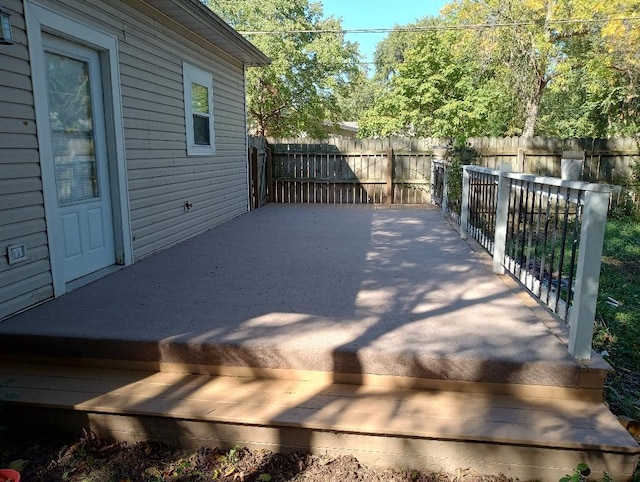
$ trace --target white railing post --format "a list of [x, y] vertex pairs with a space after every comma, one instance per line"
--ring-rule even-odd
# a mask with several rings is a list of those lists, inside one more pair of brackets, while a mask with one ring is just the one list
[[463, 166], [462, 193], [461, 207], [460, 228], [460, 235], [462, 239], [467, 239], [468, 235], [467, 228], [468, 224], [469, 212], [469, 203], [470, 181], [470, 175], [467, 166]]
[[509, 190], [509, 179], [507, 175], [512, 169], [511, 163], [503, 163], [500, 167], [500, 172], [498, 184], [498, 189], [496, 215], [496, 223], [494, 237], [493, 268], [494, 273], [501, 275], [505, 273], [504, 262], [505, 253], [509, 202], [510, 193]]
[[448, 165], [446, 160], [443, 160], [443, 187], [442, 200], [441, 207], [443, 216], [446, 217], [448, 212], [448, 184], [449, 170]]
[[570, 309], [569, 320], [569, 352], [577, 359], [591, 359], [593, 331], [599, 284], [599, 279], [607, 213], [610, 195], [608, 192], [602, 192], [586, 191], [585, 196], [576, 273], [576, 282], [572, 305]]
[[436, 204], [435, 186], [436, 174], [436, 168], [435, 161], [433, 158], [431, 161], [430, 183], [430, 198], [431, 204]]

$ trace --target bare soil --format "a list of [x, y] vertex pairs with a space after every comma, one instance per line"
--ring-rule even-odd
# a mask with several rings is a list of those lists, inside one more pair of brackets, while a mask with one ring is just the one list
[[91, 433], [75, 440], [29, 440], [16, 444], [4, 444], [0, 449], [0, 462], [4, 468], [11, 464], [19, 466], [23, 482], [52, 482], [56, 481], [83, 482], [193, 481], [258, 482], [300, 481], [309, 482], [402, 481], [475, 482], [479, 481], [504, 482], [513, 480], [503, 475], [489, 475], [475, 474], [467, 468], [454, 474], [436, 473], [426, 473], [410, 470], [399, 471], [388, 468], [367, 467], [351, 456], [328, 457], [299, 452], [287, 454], [272, 453], [267, 451], [254, 451], [239, 447], [225, 451], [210, 446], [197, 449], [176, 449], [160, 443], [146, 442], [131, 444], [101, 440]]

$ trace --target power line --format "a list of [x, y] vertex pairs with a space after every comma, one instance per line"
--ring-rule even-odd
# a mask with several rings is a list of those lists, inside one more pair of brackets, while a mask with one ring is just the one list
[[[473, 24], [420, 26], [385, 28], [340, 29], [321, 29], [283, 30], [261, 31], [239, 31], [243, 35], [271, 35], [294, 34], [373, 34], [397, 32], [424, 32], [429, 31], [482, 29], [510, 27], [522, 27], [538, 25], [539, 22], [530, 22], [496, 23]], [[545, 22], [547, 24], [568, 25], [566, 24], [584, 24], [603, 23], [613, 21], [636, 21], [640, 20], [640, 16], [632, 16], [630, 17], [611, 17], [596, 19], [565, 19], [553, 20]]]

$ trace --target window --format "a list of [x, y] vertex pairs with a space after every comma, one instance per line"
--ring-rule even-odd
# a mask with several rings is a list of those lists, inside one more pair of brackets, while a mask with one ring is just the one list
[[215, 154], [213, 104], [213, 82], [211, 74], [188, 64], [183, 63], [183, 79], [184, 91], [187, 150], [187, 155], [210, 155]]

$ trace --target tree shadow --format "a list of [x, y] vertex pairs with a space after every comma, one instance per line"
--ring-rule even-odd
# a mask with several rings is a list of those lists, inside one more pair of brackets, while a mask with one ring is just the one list
[[[539, 321], [466, 245], [436, 211], [301, 205], [270, 205], [225, 224], [101, 280], [0, 324], [9, 354], [33, 353], [45, 356], [118, 360], [123, 364], [245, 376], [247, 385], [261, 386], [256, 377], [279, 376], [281, 370], [325, 372], [328, 382], [353, 384], [354, 396], [351, 400], [328, 394], [324, 385], [292, 407], [276, 407], [271, 421], [276, 451], [310, 450], [318, 437], [309, 427], [321, 422], [329, 427], [374, 377], [395, 377], [405, 388], [424, 387], [423, 380], [443, 382], [578, 386], [581, 365], [569, 356], [564, 345]], [[143, 416], [154, 408], [134, 399], [120, 402], [132, 413], [141, 413], [139, 434], [161, 434], [177, 443], [206, 437], [193, 426], [165, 420], [160, 431], [156, 418]], [[388, 427], [394, 450], [401, 451], [403, 443], [394, 422], [418, 413], [407, 413], [400, 390], [387, 396], [385, 413], [356, 410], [359, 419], [341, 429], [357, 434], [370, 416]], [[180, 400], [197, 395], [204, 382], [186, 373], [160, 388], [152, 398], [166, 413], [179, 412]], [[482, 422], [500, 416], [494, 407], [465, 418], [453, 418], [437, 430], [482, 429]], [[209, 427], [208, 438], [231, 444], [234, 432], [224, 420]], [[477, 458], [488, 448], [479, 443], [500, 433], [477, 435]], [[422, 427], [425, 450], [437, 427]], [[418, 460], [429, 455], [417, 453], [414, 444], [405, 451]], [[436, 398], [443, 390], [422, 392]], [[561, 423], [555, 430], [566, 430]]]

